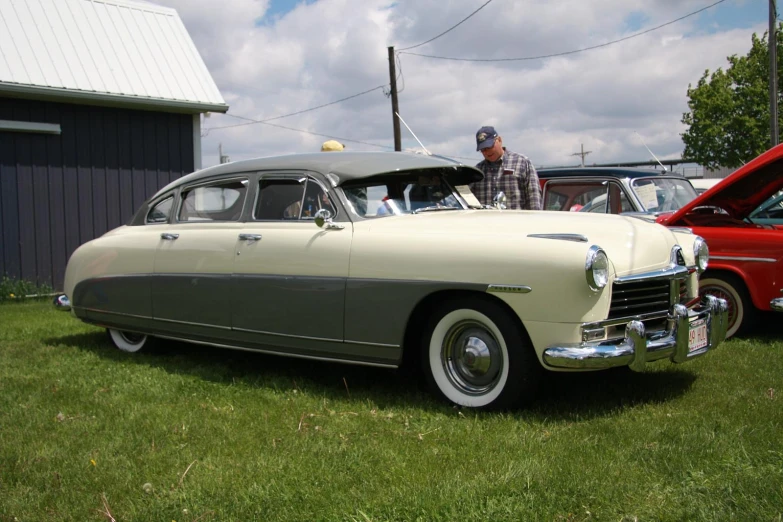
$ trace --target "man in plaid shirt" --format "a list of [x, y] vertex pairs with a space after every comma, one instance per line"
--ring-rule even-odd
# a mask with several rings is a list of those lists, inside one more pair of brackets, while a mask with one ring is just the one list
[[514, 209], [542, 210], [542, 206], [539, 179], [533, 165], [526, 156], [508, 151], [502, 146], [502, 139], [492, 126], [484, 126], [476, 134], [477, 150], [483, 154], [484, 160], [476, 165], [484, 174], [484, 180], [469, 185], [471, 190], [482, 205], [491, 205], [494, 197], [500, 192], [504, 192], [507, 199], [505, 208]]

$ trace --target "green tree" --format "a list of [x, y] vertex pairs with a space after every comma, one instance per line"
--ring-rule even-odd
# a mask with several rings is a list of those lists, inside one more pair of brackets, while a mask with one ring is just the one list
[[[769, 57], [766, 32], [761, 39], [754, 33], [752, 37], [752, 47], [746, 56], [731, 55], [727, 59], [730, 65], [725, 71], [720, 68], [711, 74], [707, 69], [695, 87], [688, 86], [688, 104], [690, 112], [684, 113], [681, 121], [689, 127], [682, 135], [685, 148], [683, 155], [708, 168], [725, 167], [736, 168], [769, 149], [771, 143], [769, 95]], [[778, 71], [783, 63], [783, 45], [778, 38], [777, 48]], [[779, 84], [778, 101], [782, 98]]]

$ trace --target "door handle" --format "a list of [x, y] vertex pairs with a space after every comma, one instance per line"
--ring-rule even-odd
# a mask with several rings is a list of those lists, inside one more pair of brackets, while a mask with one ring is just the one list
[[179, 233], [161, 233], [160, 237], [164, 240], [175, 240], [179, 237]]
[[251, 242], [256, 241], [263, 239], [261, 234], [256, 234], [240, 233], [238, 237], [240, 241], [241, 240], [247, 241]]

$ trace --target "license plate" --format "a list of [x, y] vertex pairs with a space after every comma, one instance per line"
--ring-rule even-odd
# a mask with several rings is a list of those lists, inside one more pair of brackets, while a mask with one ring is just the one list
[[689, 328], [689, 353], [700, 349], [708, 345], [708, 341], [706, 319], [700, 319], [690, 323]]

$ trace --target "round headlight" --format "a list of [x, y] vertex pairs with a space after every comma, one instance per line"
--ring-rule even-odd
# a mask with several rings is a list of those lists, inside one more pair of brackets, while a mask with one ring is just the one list
[[609, 265], [607, 254], [599, 247], [594, 245], [589, 248], [586, 259], [585, 267], [587, 283], [592, 290], [597, 291], [605, 287], [608, 281]]
[[707, 269], [709, 257], [709, 250], [706, 241], [702, 237], [696, 236], [693, 246], [697, 269], [699, 273], [703, 273]]

